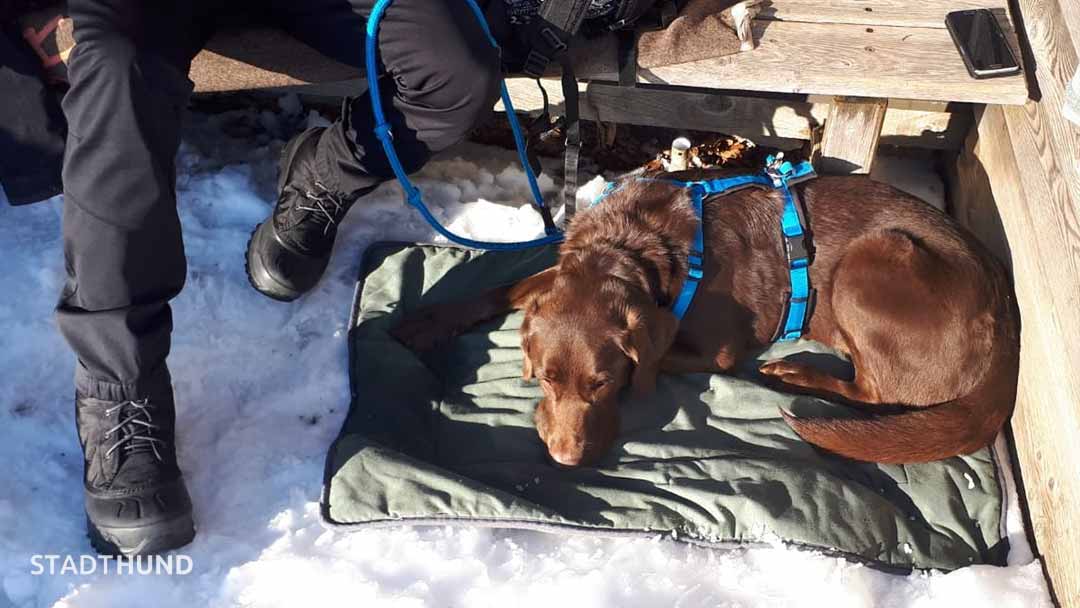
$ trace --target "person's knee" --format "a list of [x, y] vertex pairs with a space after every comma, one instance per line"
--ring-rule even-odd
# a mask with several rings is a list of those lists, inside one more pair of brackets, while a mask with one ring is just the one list
[[497, 55], [483, 65], [479, 65], [473, 70], [458, 74], [454, 86], [460, 96], [462, 106], [460, 112], [466, 117], [470, 127], [480, 119], [487, 116], [493, 109], [494, 104], [498, 99], [503, 76], [499, 68]]
[[136, 57], [136, 46], [130, 39], [115, 35], [99, 35], [80, 40], [75, 46], [69, 61], [69, 71], [73, 86], [89, 79], [110, 81], [125, 80], [131, 77]]
[[186, 73], [172, 64], [162, 55], [139, 48], [130, 38], [118, 34], [98, 33], [93, 36], [86, 36], [79, 40], [73, 50], [68, 67], [71, 88], [63, 103], [65, 111], [76, 111], [80, 108], [96, 108], [104, 104], [120, 104], [115, 110], [120, 112], [136, 102], [131, 97], [137, 97], [140, 108], [144, 106], [156, 112], [178, 114], [190, 93], [193, 86]]
[[456, 66], [447, 75], [443, 89], [437, 97], [439, 102], [435, 108], [439, 113], [435, 128], [430, 129], [429, 145], [434, 152], [449, 147], [464, 139], [470, 131], [493, 111], [494, 104], [498, 100], [502, 78], [496, 54], [494, 52], [490, 60], [480, 60]]

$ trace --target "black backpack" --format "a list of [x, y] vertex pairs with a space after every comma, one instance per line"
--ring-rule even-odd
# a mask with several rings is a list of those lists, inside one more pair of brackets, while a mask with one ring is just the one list
[[[539, 80], [553, 61], [561, 64], [565, 111], [562, 127], [565, 132], [564, 183], [562, 196], [568, 218], [574, 212], [578, 177], [577, 170], [580, 151], [580, 132], [577, 82], [567, 50], [582, 28], [591, 0], [543, 0], [539, 14], [532, 19], [528, 36], [529, 52], [523, 69], [524, 73]], [[672, 21], [686, 0], [619, 0], [610, 20], [605, 23], [606, 29], [618, 32], [619, 50], [619, 81], [621, 85], [634, 86], [637, 76], [637, 36], [640, 31], [663, 29]], [[539, 160], [530, 152], [530, 162], [536, 170], [539, 166]], [[547, 97], [544, 93], [545, 108], [539, 124], [547, 120]], [[551, 219], [545, 215], [545, 223]]]
[[[540, 6], [539, 13], [530, 23], [529, 43], [530, 51], [523, 70], [526, 74], [537, 78], [543, 75], [549, 64], [562, 58], [572, 42], [573, 38], [581, 32], [591, 0], [544, 0]], [[683, 1], [669, 0], [619, 0], [612, 14], [605, 22], [605, 29], [616, 31], [637, 31], [643, 29], [663, 29], [674, 17]]]

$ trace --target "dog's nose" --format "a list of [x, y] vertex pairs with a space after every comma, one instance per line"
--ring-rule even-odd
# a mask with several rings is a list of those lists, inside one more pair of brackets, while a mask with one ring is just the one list
[[549, 450], [551, 458], [558, 464], [569, 467], [577, 466], [581, 463], [582, 457], [581, 451], [562, 448]]

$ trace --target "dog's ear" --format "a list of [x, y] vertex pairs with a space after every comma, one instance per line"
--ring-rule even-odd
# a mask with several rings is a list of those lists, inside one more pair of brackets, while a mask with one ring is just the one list
[[636, 364], [630, 380], [635, 394], [641, 396], [648, 395], [654, 391], [660, 361], [672, 345], [678, 328], [678, 319], [669, 311], [652, 305], [641, 307], [632, 307], [627, 309], [626, 318], [626, 328], [618, 341], [621, 349]]
[[530, 319], [538, 311], [540, 298], [550, 290], [559, 267], [553, 267], [526, 278], [510, 288], [507, 295], [510, 308], [524, 311], [524, 318], [520, 328], [521, 344], [523, 355], [523, 361], [522, 376], [524, 380], [530, 380], [534, 378], [533, 366], [530, 358], [528, 345], [530, 338]]
[[539, 273], [530, 276], [510, 287], [506, 295], [508, 308], [516, 310], [527, 310], [536, 302], [538, 297], [548, 292], [551, 288], [558, 271], [558, 267], [551, 267]]

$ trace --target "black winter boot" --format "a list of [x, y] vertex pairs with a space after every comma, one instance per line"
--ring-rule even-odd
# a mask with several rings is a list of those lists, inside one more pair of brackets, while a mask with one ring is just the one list
[[319, 179], [315, 170], [316, 148], [324, 128], [314, 128], [301, 133], [285, 146], [279, 166], [279, 197], [271, 218], [256, 227], [248, 244], [246, 255], [246, 267], [249, 280], [254, 288], [268, 297], [283, 301], [292, 301], [313, 288], [326, 270], [337, 231], [337, 226], [357, 198], [374, 188], [347, 194], [330, 191]]
[[88, 530], [92, 546], [101, 554], [134, 556], [159, 553], [189, 544], [195, 535], [191, 502], [176, 460], [174, 441], [175, 412], [171, 388], [152, 398], [136, 401], [108, 401], [77, 395], [76, 408], [78, 431], [84, 454], [84, 487]]

